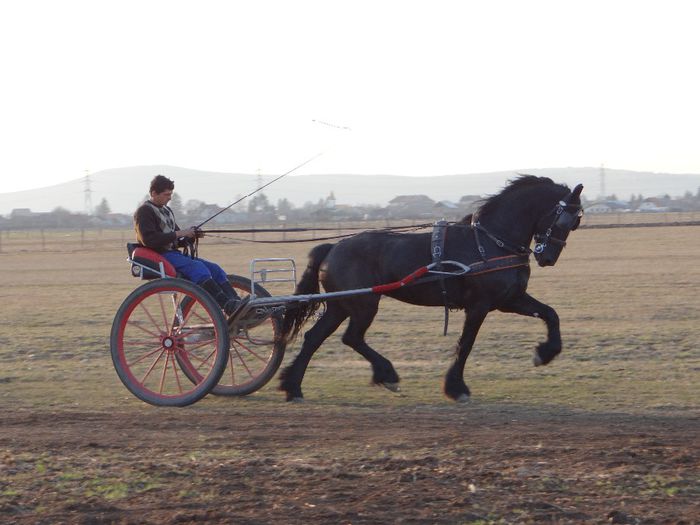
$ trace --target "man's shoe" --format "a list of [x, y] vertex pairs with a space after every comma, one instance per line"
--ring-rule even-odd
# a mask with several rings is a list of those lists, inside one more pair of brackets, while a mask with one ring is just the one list
[[[233, 323], [238, 317], [238, 315], [245, 306], [246, 306], [250, 299], [248, 296], [243, 299], [238, 299], [230, 312], [227, 308], [225, 311], [228, 316], [228, 320], [229, 324]], [[230, 301], [230, 303], [234, 303], [234, 301]]]
[[225, 304], [223, 308], [225, 313], [229, 316], [231, 316], [237, 311], [240, 306], [242, 302], [240, 299], [229, 299]]

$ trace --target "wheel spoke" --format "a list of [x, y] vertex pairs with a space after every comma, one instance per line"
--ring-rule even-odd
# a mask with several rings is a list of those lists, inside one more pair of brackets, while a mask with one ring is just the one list
[[181, 394], [183, 393], [183, 389], [181, 385], [177, 369], [176, 361], [177, 360], [173, 357], [171, 361], [172, 363], [172, 367], [179, 393]]
[[[159, 330], [158, 336], [163, 332], [159, 329], [158, 324], [148, 309], [144, 305], [142, 301], [139, 305], [151, 322], [154, 327]], [[147, 330], [139, 325], [135, 325], [150, 334], [153, 334]]]
[[204, 322], [208, 322], [210, 319], [207, 317], [202, 316], [200, 313], [195, 311], [196, 307], [196, 303], [190, 311], [190, 316], [197, 318], [199, 321]]
[[143, 326], [143, 321], [139, 320], [129, 320], [127, 323], [128, 326], [132, 326], [157, 339], [159, 339], [161, 335], [160, 333], [156, 333], [150, 330]]
[[165, 348], [159, 354], [158, 356], [147, 370], [140, 382], [141, 386], [146, 387], [145, 383], [148, 378], [148, 377], [162, 357], [163, 353], [167, 353], [166, 352]]
[[160, 305], [160, 309], [162, 314], [164, 326], [167, 331], [168, 323], [167, 316], [163, 299], [163, 293], [159, 293], [157, 294]]
[[261, 356], [257, 353], [245, 345], [240, 342], [240, 340], [236, 340], [232, 341], [232, 347], [235, 343], [241, 347], [251, 354], [259, 360], [264, 363], [267, 362], [268, 359]]
[[201, 364], [195, 369], [200, 370], [202, 365], [209, 363], [212, 357], [216, 356], [216, 348], [210, 352], [210, 354], [204, 358], [202, 358], [195, 354], [193, 354], [189, 351], [186, 351], [186, 356], [187, 354], [188, 359], [192, 359], [199, 362]]
[[[254, 375], [243, 358], [242, 357], [237, 348], [235, 348], [232, 344], [232, 348], [235, 352], [242, 365], [245, 369], [250, 377], [254, 377]], [[232, 363], [232, 367], [233, 369], [233, 365]]]
[[166, 351], [166, 358], [165, 363], [162, 370], [160, 385], [159, 394], [163, 395], [163, 389], [164, 387], [166, 374], [170, 357], [170, 353]]
[[127, 363], [127, 366], [131, 367], [149, 357], [159, 352], [165, 351], [165, 349], [161, 346], [159, 346], [159, 347], [137, 358], [133, 361]]
[[188, 344], [187, 351], [188, 353], [193, 350], [196, 350], [203, 347], [216, 342], [216, 338], [212, 338], [212, 339], [196, 342], [198, 343], [186, 343]]
[[211, 318], [205, 317], [198, 313], [198, 308], [197, 307], [199, 303], [193, 296], [192, 298], [193, 304], [189, 309], [185, 318], [183, 321], [182, 326], [183, 328], [187, 326], [191, 318], [193, 317], [207, 323], [211, 322]]
[[234, 385], [236, 384], [235, 371], [235, 367], [233, 361], [233, 353], [229, 351], [228, 363], [228, 367], [230, 371], [231, 379], [231, 384]]
[[124, 345], [127, 346], [140, 346], [138, 347], [150, 346], [154, 344], [160, 345], [160, 337], [154, 337], [148, 340], [136, 339], [124, 339]]

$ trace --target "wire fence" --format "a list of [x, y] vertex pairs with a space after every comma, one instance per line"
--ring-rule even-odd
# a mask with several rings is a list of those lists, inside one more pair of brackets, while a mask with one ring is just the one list
[[[215, 229], [247, 230], [239, 233], [207, 233], [206, 242], [212, 244], [264, 243], [269, 242], [318, 242], [367, 230], [386, 228], [401, 228], [418, 227], [427, 223], [420, 220], [377, 220], [371, 221], [322, 222], [259, 224], [254, 226], [244, 225], [217, 225]], [[0, 231], [0, 254], [6, 254], [24, 252], [73, 252], [99, 250], [123, 250], [127, 242], [134, 242], [134, 232], [132, 228], [108, 229], [44, 229], [8, 230]], [[700, 225], [700, 212], [631, 213], [587, 214], [582, 218], [581, 228], [638, 227], [649, 226]], [[428, 226], [420, 231], [430, 231]], [[284, 231], [293, 229], [298, 231]]]

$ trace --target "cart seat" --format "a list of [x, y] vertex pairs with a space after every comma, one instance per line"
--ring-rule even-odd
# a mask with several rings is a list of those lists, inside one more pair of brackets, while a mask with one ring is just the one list
[[153, 250], [137, 243], [127, 243], [127, 248], [131, 264], [131, 272], [134, 277], [139, 277], [145, 280], [166, 277], [178, 277], [177, 272], [171, 263], [167, 261], [164, 257]]

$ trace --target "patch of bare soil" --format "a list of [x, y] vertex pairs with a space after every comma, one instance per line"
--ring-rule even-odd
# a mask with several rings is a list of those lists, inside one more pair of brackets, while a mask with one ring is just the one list
[[683, 417], [641, 417], [611, 414], [576, 414], [558, 410], [540, 411], [514, 406], [424, 406], [409, 408], [324, 407], [280, 405], [277, 409], [217, 404], [214, 409], [196, 408], [173, 410], [143, 408], [113, 412], [39, 412], [0, 410], [0, 521], [16, 523], [366, 523], [399, 523], [416, 524], [489, 522], [624, 523], [700, 523], [700, 435], [698, 419]]

